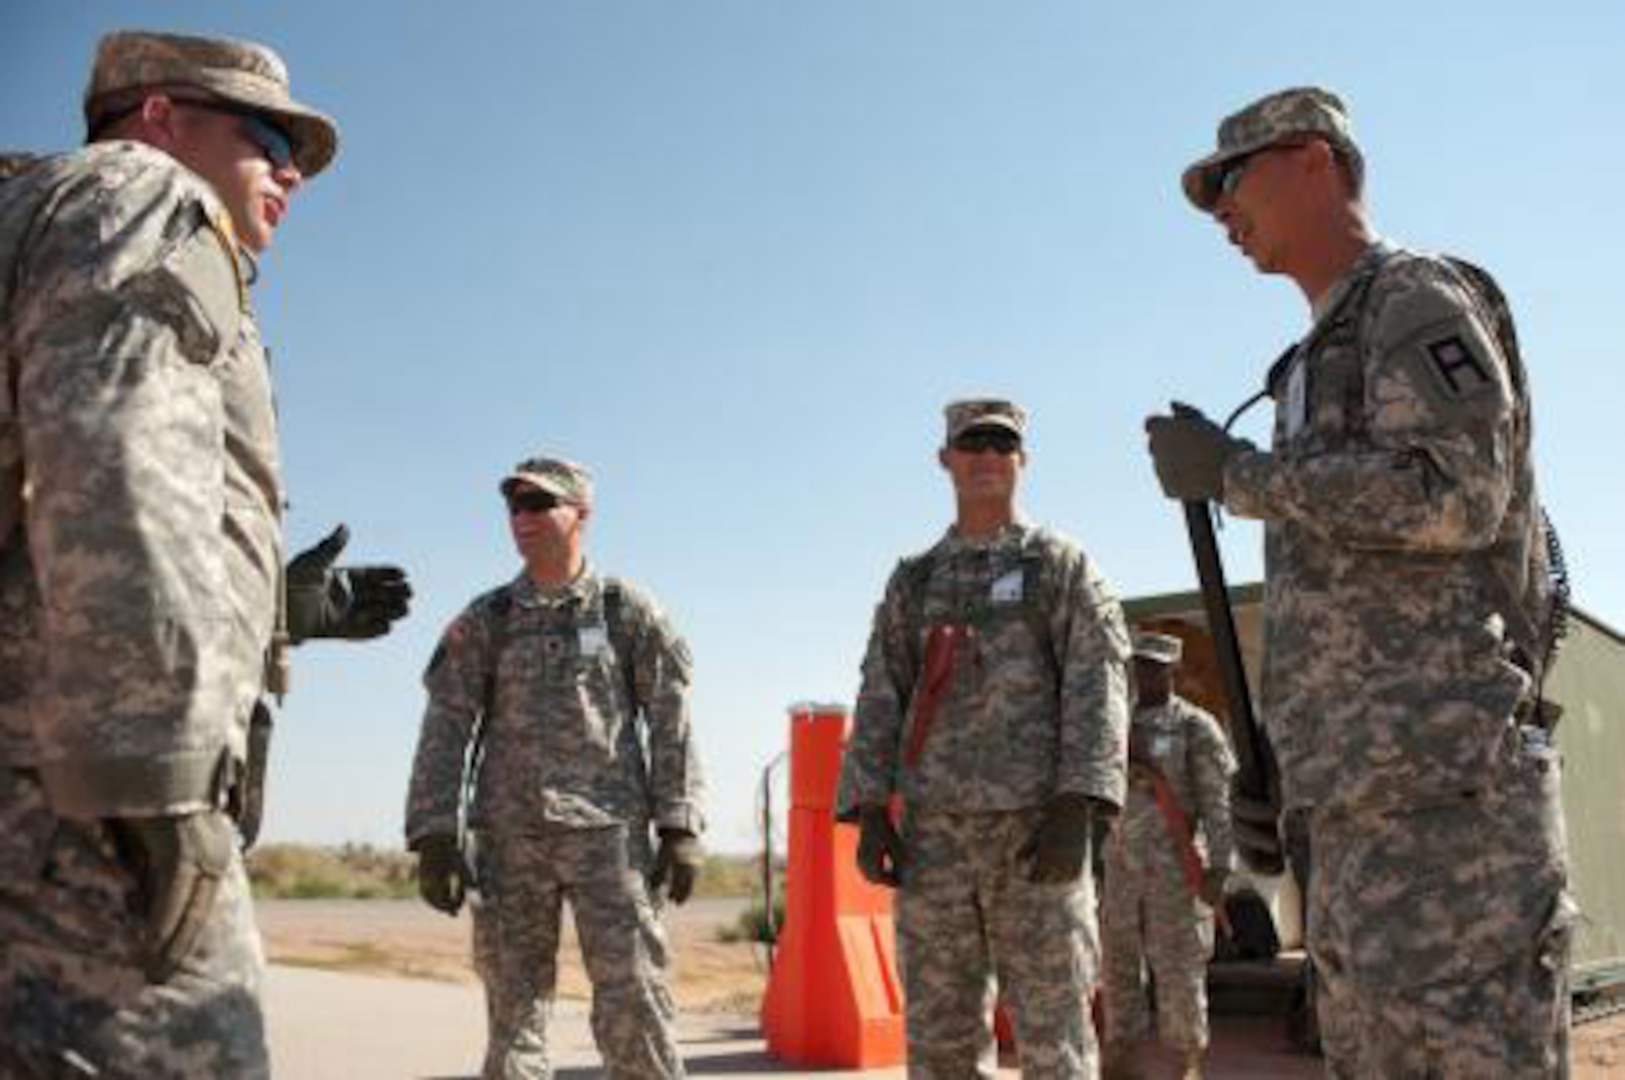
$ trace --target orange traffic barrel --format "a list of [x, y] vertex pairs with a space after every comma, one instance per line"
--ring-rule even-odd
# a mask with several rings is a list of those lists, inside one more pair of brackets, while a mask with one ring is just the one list
[[902, 990], [897, 974], [891, 891], [868, 883], [856, 869], [857, 827], [834, 822], [834, 803], [842, 756], [851, 721], [845, 706], [805, 703], [790, 707], [790, 810], [785, 919], [760, 1016], [769, 1053], [788, 1064], [862, 1069], [900, 1064], [905, 1058]]

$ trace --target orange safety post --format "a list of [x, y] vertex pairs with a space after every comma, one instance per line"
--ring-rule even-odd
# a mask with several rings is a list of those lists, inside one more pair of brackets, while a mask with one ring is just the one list
[[891, 892], [864, 880], [854, 864], [858, 829], [834, 822], [834, 803], [842, 753], [850, 722], [847, 708], [837, 705], [798, 704], [790, 708], [790, 814], [785, 919], [760, 1015], [769, 1053], [788, 1064], [859, 1069], [895, 1065], [905, 1061], [902, 989], [897, 975]]

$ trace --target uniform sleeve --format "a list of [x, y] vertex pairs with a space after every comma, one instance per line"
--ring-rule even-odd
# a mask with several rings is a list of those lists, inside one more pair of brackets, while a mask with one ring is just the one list
[[1061, 646], [1060, 733], [1056, 794], [1081, 794], [1121, 806], [1126, 794], [1127, 743], [1130, 717], [1127, 698], [1126, 662], [1131, 648], [1121, 607], [1107, 582], [1082, 552], [1070, 547], [1062, 558], [1059, 602], [1052, 613], [1054, 639]]
[[687, 643], [651, 599], [629, 591], [637, 609], [634, 645], [634, 683], [648, 733], [649, 774], [654, 821], [657, 827], [682, 829], [698, 836], [704, 829], [703, 803], [704, 788], [691, 711], [693, 660]]
[[861, 670], [861, 686], [856, 703], [851, 734], [843, 756], [836, 801], [837, 816], [843, 820], [854, 819], [860, 806], [887, 804], [897, 785], [901, 743], [916, 679], [907, 628], [905, 588], [906, 564], [900, 564], [889, 581], [882, 601], [876, 609]]
[[224, 414], [214, 362], [236, 343], [247, 312], [230, 243], [209, 221], [213, 205], [174, 167], [150, 166], [120, 173], [87, 173], [67, 182], [52, 198], [22, 260], [9, 319], [17, 366], [16, 402], [26, 471], [28, 547], [40, 592], [44, 664], [31, 717], [45, 785], [57, 812], [75, 818], [185, 812], [214, 804], [233, 721], [232, 638], [224, 553]]
[[1192, 710], [1189, 765], [1195, 803], [1192, 809], [1207, 839], [1209, 867], [1231, 868], [1235, 849], [1230, 809], [1230, 785], [1238, 765], [1229, 744], [1215, 717], [1199, 710]]
[[446, 629], [422, 677], [429, 700], [422, 720], [407, 797], [405, 832], [409, 848], [424, 837], [435, 834], [457, 834], [469, 744], [485, 709], [486, 677], [489, 665], [494, 661], [490, 623], [476, 604], [463, 612]]
[[1511, 497], [1515, 403], [1504, 357], [1464, 286], [1431, 260], [1414, 260], [1373, 287], [1371, 323], [1364, 348], [1366, 433], [1325, 451], [1297, 459], [1251, 450], [1236, 455], [1225, 469], [1224, 502], [1238, 516], [1295, 521], [1353, 548], [1453, 553], [1483, 548], [1493, 542]]

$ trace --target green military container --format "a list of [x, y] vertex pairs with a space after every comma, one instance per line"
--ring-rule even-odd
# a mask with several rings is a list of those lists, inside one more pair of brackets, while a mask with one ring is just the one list
[[[1570, 849], [1573, 890], [1583, 912], [1572, 952], [1571, 967], [1575, 991], [1588, 992], [1625, 983], [1625, 634], [1580, 608], [1571, 611], [1569, 630], [1545, 687], [1546, 695], [1564, 707], [1557, 738], [1565, 766], [1563, 797]], [[1187, 659], [1179, 691], [1222, 717], [1225, 709], [1199, 591], [1138, 597], [1124, 603], [1127, 619], [1138, 628], [1172, 632], [1186, 639]], [[1262, 586], [1255, 583], [1230, 588], [1237, 635], [1257, 703], [1257, 680], [1262, 643]], [[1291, 948], [1301, 941], [1296, 887], [1287, 880], [1255, 882], [1272, 902], [1283, 947]]]

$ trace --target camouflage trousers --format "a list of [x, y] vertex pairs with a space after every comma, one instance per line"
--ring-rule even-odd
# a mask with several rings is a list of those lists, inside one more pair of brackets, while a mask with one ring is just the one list
[[1576, 909], [1566, 893], [1567, 862], [1556, 753], [1539, 737], [1510, 751], [1484, 790], [1429, 807], [1361, 814], [1316, 812], [1309, 821], [1313, 868], [1308, 941], [1321, 982], [1318, 1013], [1329, 1076], [1481, 1080], [1566, 1076], [1569, 1015], [1568, 950]]
[[0, 766], [0, 1075], [8, 1078], [102, 1077], [159, 1078], [253, 1078], [270, 1076], [260, 992], [264, 962], [241, 858], [235, 855], [202, 938], [174, 976], [160, 986], [147, 983], [139, 961], [140, 923], [131, 911], [135, 879], [123, 866], [104, 826], [58, 818], [50, 810], [34, 772]]
[[666, 985], [667, 947], [658, 912], [649, 897], [644, 876], [651, 857], [647, 827], [608, 826], [589, 828], [549, 828], [539, 834], [488, 839], [479, 849], [478, 878], [482, 895], [474, 926], [474, 960], [485, 983], [490, 1032], [482, 1076], [487, 1080], [533, 1080], [552, 1076], [546, 1033], [555, 995], [563, 902], [569, 901], [593, 995], [590, 1025], [611, 1080], [683, 1077], [673, 1030], [675, 1007]]
[[1213, 914], [1209, 907], [1191, 894], [1178, 853], [1169, 837], [1136, 836], [1149, 842], [1137, 848], [1116, 837], [1108, 846], [1101, 918], [1106, 1043], [1124, 1048], [1149, 1038], [1151, 1031], [1146, 978], [1147, 970], [1155, 983], [1158, 1033], [1163, 1044], [1183, 1052], [1205, 1049], [1209, 1041], [1206, 990], [1207, 965], [1213, 948]]
[[929, 812], [908, 815], [904, 829], [910, 862], [895, 904], [899, 959], [905, 994], [909, 1076], [929, 1080], [956, 1080], [994, 1076], [996, 1050], [990, 1021], [996, 981], [1011, 1016], [1024, 1078], [1085, 1078], [1098, 1074], [1098, 1053], [1087, 1005], [1095, 980], [1097, 955], [1091, 877], [1086, 871], [1075, 882], [1057, 885], [1033, 884], [1015, 855], [1037, 826], [1039, 810], [1021, 812], [965, 814]]

